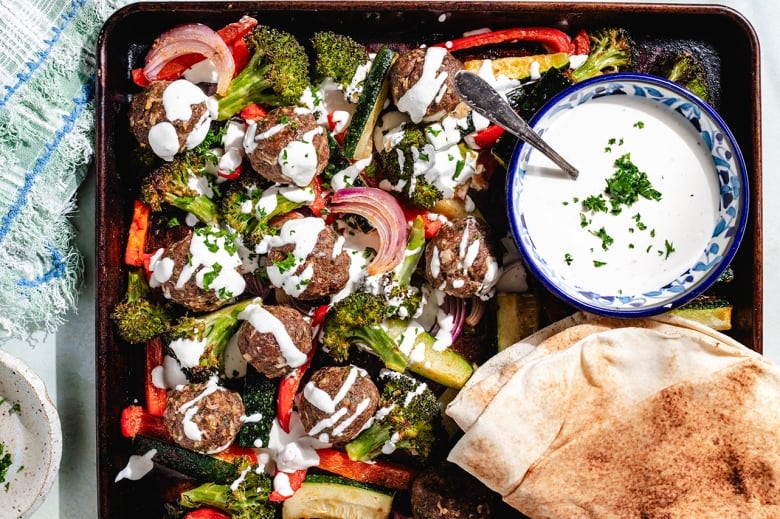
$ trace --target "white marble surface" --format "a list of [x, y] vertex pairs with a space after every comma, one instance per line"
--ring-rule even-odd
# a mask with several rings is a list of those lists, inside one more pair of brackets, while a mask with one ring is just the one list
[[[79, 194], [79, 211], [74, 221], [80, 232], [79, 245], [85, 256], [85, 281], [78, 309], [55, 335], [35, 337], [33, 343], [15, 342], [4, 344], [3, 348], [27, 361], [45, 381], [60, 414], [63, 428], [64, 446], [60, 476], [47, 500], [35, 515], [35, 519], [83, 519], [97, 516], [95, 441], [95, 384], [94, 267], [95, 263], [94, 238], [94, 178], [86, 181]], [[780, 241], [774, 230], [780, 228], [780, 204], [772, 203], [780, 194], [780, 176], [773, 174], [774, 165], [780, 163], [780, 125], [777, 120], [780, 91], [776, 86], [780, 81], [780, 36], [775, 29], [776, 20], [780, 19], [780, 4], [772, 0], [722, 0], [721, 4], [737, 9], [752, 23], [758, 33], [761, 46], [762, 75], [763, 136], [764, 262], [764, 355], [780, 364], [780, 322], [777, 318], [780, 307]], [[703, 1], [686, 3], [712, 3]]]

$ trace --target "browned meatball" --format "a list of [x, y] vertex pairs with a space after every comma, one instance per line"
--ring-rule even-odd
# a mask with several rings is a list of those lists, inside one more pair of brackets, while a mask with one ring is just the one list
[[499, 277], [500, 271], [487, 225], [482, 220], [470, 216], [451, 220], [441, 228], [437, 234], [426, 246], [426, 277], [431, 285], [453, 296], [463, 298], [478, 296], [484, 299], [491, 296], [493, 288]]
[[[271, 284], [282, 289], [289, 295], [302, 300], [314, 300], [334, 294], [343, 288], [349, 279], [350, 260], [347, 251], [336, 249], [340, 238], [333, 228], [324, 224], [321, 218], [308, 217], [289, 220], [282, 225], [279, 235], [272, 243], [267, 256], [268, 264], [267, 270]], [[300, 256], [301, 244], [310, 240], [314, 241], [314, 245], [305, 257]], [[312, 234], [316, 232], [316, 240]]]
[[413, 482], [411, 490], [411, 501], [414, 519], [480, 519], [490, 517], [496, 500], [495, 495], [480, 482], [453, 463], [444, 462], [421, 471]]
[[302, 314], [296, 309], [286, 306], [264, 305], [254, 307], [249, 311], [245, 321], [240, 327], [238, 333], [238, 346], [244, 359], [258, 371], [270, 378], [282, 377], [304, 363], [307, 355], [312, 347], [311, 327]]
[[311, 436], [318, 437], [326, 434], [330, 443], [345, 443], [356, 437], [376, 412], [379, 398], [378, 389], [366, 371], [355, 366], [343, 366], [321, 368], [313, 374], [303, 390], [303, 395], [299, 403], [300, 418], [305, 429]]
[[141, 92], [134, 96], [130, 107], [129, 122], [130, 130], [142, 147], [149, 148], [157, 155], [166, 160], [172, 160], [174, 155], [187, 149], [192, 149], [204, 140], [213, 115], [210, 110], [206, 95], [195, 85], [185, 80], [175, 81], [153, 81]]
[[431, 47], [427, 49], [418, 48], [401, 55], [391, 69], [390, 81], [393, 100], [400, 111], [408, 113], [414, 123], [425, 120], [436, 120], [453, 111], [461, 101], [453, 84], [455, 74], [464, 68], [463, 64], [443, 48]]
[[245, 139], [245, 149], [253, 169], [263, 177], [273, 182], [294, 184], [300, 186], [307, 186], [314, 177], [323, 171], [329, 161], [329, 148], [327, 134], [312, 114], [297, 107], [280, 107], [272, 110], [258, 122], [254, 131], [250, 128]]
[[164, 423], [173, 440], [180, 446], [199, 452], [211, 454], [222, 451], [233, 442], [242, 424], [242, 418], [245, 412], [242, 400], [239, 394], [218, 385], [214, 379], [207, 383], [199, 384], [189, 384], [173, 390], [169, 395], [164, 413]]
[[215, 310], [231, 302], [246, 289], [246, 282], [241, 271], [241, 261], [237, 254], [226, 250], [226, 236], [208, 228], [199, 228], [165, 249], [161, 256], [154, 256], [150, 264], [152, 275], [150, 279], [150, 287], [160, 286], [166, 298], [194, 312], [203, 312]]

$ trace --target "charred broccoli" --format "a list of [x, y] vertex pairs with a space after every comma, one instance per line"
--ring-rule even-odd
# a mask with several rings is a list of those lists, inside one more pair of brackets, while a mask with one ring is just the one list
[[266, 26], [259, 26], [245, 37], [252, 55], [248, 64], [231, 82], [226, 95], [218, 99], [218, 120], [228, 119], [247, 105], [254, 103], [265, 106], [282, 106], [299, 104], [301, 96], [309, 85], [309, 62], [306, 50], [292, 34]]
[[590, 44], [590, 52], [585, 62], [574, 70], [571, 75], [573, 81], [577, 82], [606, 73], [615, 72], [631, 69], [635, 59], [636, 45], [630, 35], [625, 29], [618, 27], [603, 27], [592, 30], [589, 34]]
[[[419, 125], [405, 124], [402, 129], [402, 136], [392, 148], [383, 150], [379, 155], [379, 160], [384, 178], [392, 185], [393, 191], [399, 192], [413, 204], [426, 209], [431, 209], [443, 196], [441, 190], [427, 180], [424, 175], [419, 173], [419, 169], [428, 170], [433, 160], [435, 151], [427, 139], [424, 127]], [[419, 163], [429, 163], [421, 169]]]
[[368, 53], [365, 47], [351, 37], [330, 31], [321, 31], [315, 33], [310, 39], [314, 52], [313, 79], [318, 82], [329, 77], [345, 89], [349, 86], [359, 67], [369, 61]]
[[381, 324], [387, 315], [387, 303], [383, 296], [361, 291], [353, 293], [333, 304], [325, 316], [321, 340], [332, 357], [336, 360], [342, 362], [348, 358], [350, 346], [354, 344], [361, 344], [369, 348], [380, 357], [388, 368], [398, 371], [402, 371], [406, 368], [407, 360], [394, 340], [389, 337]]
[[121, 338], [132, 344], [144, 343], [163, 333], [171, 324], [172, 316], [168, 305], [156, 302], [150, 299], [150, 291], [145, 277], [141, 269], [129, 269], [128, 274], [128, 283], [124, 300], [115, 306], [111, 316], [117, 327], [118, 332]]
[[205, 506], [214, 507], [228, 514], [234, 519], [274, 519], [277, 507], [269, 500], [272, 489], [271, 478], [261, 471], [251, 468], [246, 468], [244, 476], [232, 484], [226, 484], [206, 483], [181, 493], [180, 500], [181, 505], [188, 508], [199, 508]]
[[264, 189], [256, 179], [244, 175], [230, 185], [220, 201], [219, 212], [222, 222], [230, 227], [235, 232], [242, 235], [247, 243], [256, 244], [265, 236], [271, 233], [269, 226], [269, 221], [276, 216], [282, 215], [306, 205], [306, 201], [292, 200], [284, 195], [284, 191], [278, 186], [272, 186]]
[[199, 316], [182, 316], [170, 326], [166, 334], [169, 349], [180, 363], [182, 370], [190, 381], [196, 382], [205, 381], [209, 376], [222, 374], [224, 366], [224, 352], [232, 336], [238, 327], [240, 314], [251, 304], [259, 304], [259, 300], [247, 299]]
[[148, 173], [142, 182], [140, 194], [142, 200], [150, 206], [152, 211], [159, 212], [167, 205], [172, 206], [191, 213], [201, 221], [205, 223], [216, 223], [218, 214], [217, 205], [209, 196], [212, 192], [210, 178], [205, 174], [206, 160], [203, 156], [192, 152], [188, 152]]
[[379, 376], [382, 386], [380, 393], [379, 408], [382, 412], [378, 413], [371, 425], [346, 445], [346, 451], [351, 459], [369, 461], [382, 454], [388, 454], [401, 449], [421, 462], [426, 463], [437, 453], [438, 429], [441, 425], [441, 409], [437, 397], [425, 383], [409, 375], [384, 369]]
[[638, 59], [638, 70], [666, 78], [683, 86], [714, 106], [718, 103], [720, 63], [718, 54], [708, 43], [696, 40], [651, 40], [640, 45]]

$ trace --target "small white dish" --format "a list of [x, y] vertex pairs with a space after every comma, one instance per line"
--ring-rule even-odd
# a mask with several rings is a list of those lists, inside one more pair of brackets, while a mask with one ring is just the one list
[[0, 443], [3, 447], [3, 455], [9, 453], [11, 462], [0, 485], [0, 519], [16, 519], [28, 517], [40, 507], [51, 488], [60, 466], [62, 451], [61, 423], [56, 409], [49, 397], [44, 383], [32, 369], [19, 359], [0, 349], [0, 427]]
[[[571, 305], [590, 312], [617, 317], [639, 317], [655, 315], [680, 306], [709, 288], [731, 261], [745, 232], [748, 207], [748, 180], [744, 160], [731, 132], [715, 111], [695, 95], [668, 80], [644, 74], [622, 73], [599, 76], [571, 87], [549, 101], [529, 123], [560, 154], [581, 171], [578, 180], [572, 180], [538, 151], [522, 143], [515, 151], [507, 179], [507, 207], [511, 231], [531, 272], [554, 294]], [[623, 174], [633, 179], [645, 177], [650, 197], [640, 196], [629, 205], [617, 203], [613, 212], [612, 195], [605, 189], [611, 179]], [[584, 201], [600, 196], [607, 210], [592, 210]]]

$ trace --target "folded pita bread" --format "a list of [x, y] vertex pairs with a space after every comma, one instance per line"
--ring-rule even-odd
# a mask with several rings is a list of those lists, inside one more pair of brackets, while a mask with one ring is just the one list
[[[526, 344], [519, 346], [526, 352], [515, 359], [508, 353], [485, 374], [478, 373], [446, 410], [466, 432], [448, 457], [504, 497], [507, 502], [530, 517], [703, 517], [702, 511], [740, 515], [745, 510], [771, 513], [766, 503], [780, 502], [780, 447], [775, 447], [769, 434], [780, 426], [780, 371], [762, 357], [725, 336], [678, 318], [623, 320], [583, 317], [576, 324], [540, 340], [531, 352]], [[767, 404], [774, 407], [769, 412], [761, 412]]]

